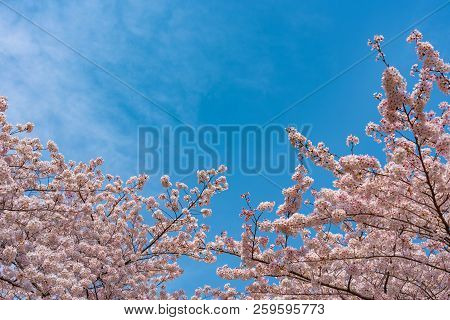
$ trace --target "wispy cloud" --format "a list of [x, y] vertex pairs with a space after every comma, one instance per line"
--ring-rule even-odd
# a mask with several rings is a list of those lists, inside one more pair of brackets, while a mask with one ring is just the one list
[[[169, 123], [173, 121], [150, 104], [96, 68], [14, 13], [2, 6], [0, 10], [0, 93], [9, 97], [11, 106], [9, 117], [14, 121], [21, 122], [30, 120], [36, 123], [38, 135], [44, 139], [54, 138], [70, 158], [81, 160], [101, 155], [108, 159], [112, 171], [131, 173], [136, 170], [136, 125]], [[198, 42], [205, 40], [195, 24], [186, 23], [189, 14], [161, 2], [153, 2], [144, 6], [140, 3], [78, 1], [64, 3], [44, 2], [30, 4], [13, 2], [9, 4], [47, 30], [144, 93], [187, 122], [196, 123], [196, 106], [217, 73]]]

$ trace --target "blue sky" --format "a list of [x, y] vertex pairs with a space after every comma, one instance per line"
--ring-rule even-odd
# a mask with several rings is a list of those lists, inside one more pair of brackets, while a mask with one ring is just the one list
[[[104, 170], [124, 177], [137, 174], [137, 131], [139, 126], [177, 125], [177, 121], [82, 58], [1, 4], [5, 2], [84, 55], [149, 97], [185, 123], [197, 127], [202, 125], [245, 124], [263, 125], [280, 112], [346, 69], [368, 53], [367, 38], [379, 33], [389, 41], [447, 1], [413, 1], [312, 1], [64, 1], [13, 1], [1, 0], [0, 5], [0, 94], [8, 96], [11, 107], [7, 115], [12, 122], [33, 121], [37, 127], [34, 133], [44, 140], [53, 138], [67, 158], [82, 162], [101, 155], [106, 161]], [[339, 154], [346, 152], [345, 139], [350, 132], [363, 139], [356, 152], [382, 155], [377, 145], [364, 137], [365, 123], [379, 119], [372, 93], [380, 89], [382, 66], [371, 56], [273, 122], [282, 126], [312, 124], [310, 136], [315, 142], [324, 141]], [[258, 175], [249, 176], [237, 173], [229, 177], [230, 191], [215, 198], [214, 216], [209, 219], [213, 234], [226, 229], [236, 235], [241, 234], [239, 212], [243, 204], [239, 195], [249, 190], [254, 201], [273, 200], [279, 204], [283, 200], [278, 186], [291, 186], [290, 171], [283, 174], [269, 177], [273, 183]], [[450, 6], [448, 5], [417, 26], [442, 54], [448, 59]], [[214, 275], [216, 265], [210, 266], [185, 261], [186, 273], [170, 287], [185, 287], [189, 291], [206, 283], [220, 285], [225, 283]], [[390, 43], [385, 50], [389, 61], [407, 75], [415, 57], [413, 47], [405, 42], [406, 33]], [[318, 186], [328, 185], [330, 177], [312, 169]], [[159, 177], [153, 177], [146, 193], [158, 191]]]

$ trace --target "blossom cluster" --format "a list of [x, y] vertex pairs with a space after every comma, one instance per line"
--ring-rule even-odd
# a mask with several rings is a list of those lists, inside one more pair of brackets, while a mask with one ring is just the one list
[[184, 182], [175, 182], [173, 187], [169, 176], [162, 176], [161, 181], [164, 192], [157, 196], [143, 196], [143, 189], [148, 179], [146, 175], [134, 176], [125, 181], [119, 177], [102, 173], [101, 167], [103, 160], [98, 158], [85, 163], [66, 162], [54, 141], [48, 141], [44, 147], [38, 139], [28, 137], [34, 126], [30, 123], [13, 126], [6, 121], [7, 99], [0, 96], [0, 299], [177, 299], [186, 297], [181, 290], [170, 293], [166, 290], [165, 283], [180, 276], [183, 271], [177, 262], [181, 256], [207, 262], [214, 262], [214, 255], [205, 249], [205, 239], [208, 226], [200, 223], [201, 215], [208, 216], [213, 212], [208, 207], [213, 196], [228, 189], [226, 178], [218, 174], [226, 172], [226, 167], [199, 173], [199, 185], [190, 188]]
[[[385, 159], [381, 160], [366, 154], [353, 154], [353, 146], [359, 143], [359, 138], [349, 135], [345, 144], [352, 147], [352, 154], [340, 156], [333, 154], [322, 142], [316, 145], [292, 127], [287, 129], [291, 144], [297, 149], [300, 162], [307, 158], [315, 165], [329, 171], [334, 177], [332, 188], [314, 189], [305, 166], [299, 164], [293, 175], [294, 185], [283, 190], [284, 201], [273, 214], [268, 211], [257, 215], [254, 210], [246, 209], [244, 229], [240, 239], [235, 239], [224, 232], [207, 245], [218, 253], [241, 257], [241, 265], [232, 267], [225, 265], [217, 270], [218, 275], [227, 280], [239, 279], [251, 281], [244, 291], [248, 299], [450, 299], [450, 251], [450, 165], [449, 104], [444, 101], [439, 104], [440, 113], [433, 111], [430, 105], [431, 90], [436, 87], [446, 95], [449, 91], [448, 66], [429, 42], [423, 42], [423, 35], [415, 29], [406, 40], [415, 44], [418, 60], [411, 70], [420, 77], [410, 93], [407, 89], [406, 80], [396, 68], [389, 65], [381, 47], [383, 36], [376, 36], [368, 43], [386, 67], [382, 76], [383, 94], [376, 94], [381, 119], [378, 123], [370, 122], [366, 128], [366, 134], [384, 146]], [[268, 202], [263, 202], [258, 208], [264, 208]], [[251, 207], [250, 200], [246, 197], [247, 206]]]

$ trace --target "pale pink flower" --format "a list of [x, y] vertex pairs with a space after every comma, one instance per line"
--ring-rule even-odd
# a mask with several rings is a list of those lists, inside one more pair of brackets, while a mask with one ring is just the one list
[[170, 177], [168, 175], [164, 175], [160, 178], [161, 184], [164, 188], [170, 188], [172, 185], [170, 181]]

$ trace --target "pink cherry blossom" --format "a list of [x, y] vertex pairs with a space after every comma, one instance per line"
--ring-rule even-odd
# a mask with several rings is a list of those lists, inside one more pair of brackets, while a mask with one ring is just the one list
[[[235, 239], [224, 232], [207, 246], [219, 254], [226, 254], [241, 258], [240, 265], [219, 267], [217, 274], [227, 280], [252, 280], [241, 295], [249, 299], [450, 299], [450, 293], [450, 167], [448, 163], [450, 156], [450, 137], [448, 130], [450, 115], [448, 102], [439, 103], [440, 112], [434, 112], [435, 104], [430, 103], [431, 91], [436, 88], [445, 94], [449, 93], [448, 65], [440, 57], [439, 53], [415, 29], [407, 40], [414, 43], [419, 61], [412, 69], [419, 74], [417, 83], [408, 92], [406, 80], [396, 68], [389, 65], [381, 47], [382, 35], [368, 41], [372, 49], [378, 51], [378, 57], [386, 67], [382, 76], [384, 95], [376, 94], [381, 119], [378, 123], [370, 122], [366, 128], [366, 134], [383, 146], [384, 160], [365, 154], [353, 154], [338, 156], [321, 142], [316, 145], [294, 128], [287, 129], [291, 144], [297, 149], [300, 162], [307, 158], [315, 165], [332, 173], [334, 181], [330, 188], [312, 189], [313, 182], [303, 164], [298, 166], [292, 176], [294, 185], [283, 190], [284, 202], [278, 206], [276, 217], [268, 213], [245, 215], [241, 238]], [[352, 135], [347, 138], [347, 145], [354, 146], [360, 140]], [[226, 296], [226, 290], [214, 289], [214, 297]], [[249, 196], [244, 196], [247, 206], [252, 210]]]
[[[182, 256], [209, 263], [215, 259], [212, 253], [205, 249], [206, 232], [209, 228], [190, 212], [210, 203], [213, 196], [227, 189], [226, 178], [217, 175], [218, 171], [210, 170], [188, 198], [181, 197], [180, 190], [186, 191], [188, 185], [178, 181], [173, 189], [169, 176], [163, 176], [160, 181], [165, 190], [164, 197], [145, 196], [142, 191], [148, 178], [144, 175], [131, 177], [125, 182], [119, 177], [114, 177], [101, 171], [102, 159], [98, 158], [85, 163], [66, 162], [53, 141], [48, 141], [45, 149], [38, 139], [27, 137], [34, 126], [30, 123], [14, 126], [6, 122], [7, 99], [1, 96], [0, 101], [0, 182], [0, 299], [175, 299], [186, 298], [182, 290], [169, 293], [163, 284], [180, 276], [183, 271], [177, 261]], [[205, 217], [211, 214], [211, 209], [200, 208]]]

